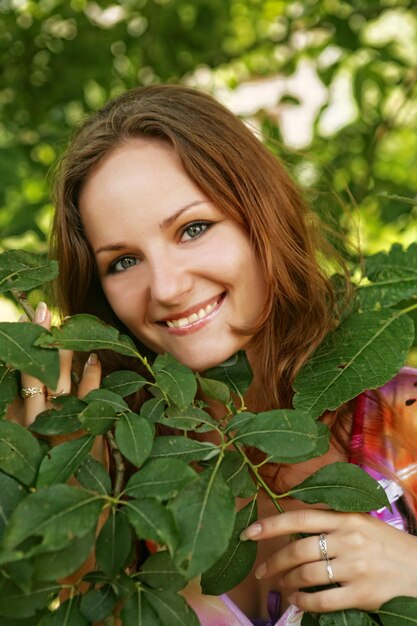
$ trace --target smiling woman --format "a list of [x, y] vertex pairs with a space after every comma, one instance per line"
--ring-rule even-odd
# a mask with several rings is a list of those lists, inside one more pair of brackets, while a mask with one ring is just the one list
[[[94, 313], [128, 335], [150, 358], [167, 353], [198, 373], [218, 365], [245, 349], [254, 375], [253, 382], [242, 401], [249, 412], [292, 407], [294, 376], [339, 321], [332, 282], [316, 259], [324, 256], [338, 263], [319, 233], [321, 227], [283, 167], [242, 122], [208, 95], [184, 87], [159, 85], [130, 91], [111, 102], [85, 123], [71, 143], [57, 173], [52, 252], [60, 263], [58, 301], [62, 314]], [[301, 624], [302, 612], [331, 612], [351, 607], [371, 611], [398, 595], [417, 596], [417, 539], [406, 532], [415, 507], [408, 501], [407, 510], [392, 508], [371, 515], [335, 512], [282, 497], [283, 512], [277, 516], [273, 498], [265, 497], [270, 485], [282, 493], [331, 462], [351, 460], [364, 465], [368, 448], [378, 451], [378, 469], [388, 466], [388, 477], [396, 473], [396, 440], [391, 422], [393, 414], [403, 416], [401, 401], [415, 374], [405, 372], [379, 392], [386, 403], [396, 403], [386, 420], [375, 411], [376, 398], [365, 396], [319, 418], [333, 430], [329, 449], [323, 455], [290, 465], [262, 462], [250, 466], [261, 475], [258, 502], [259, 520], [243, 532], [240, 539], [256, 541], [256, 558], [251, 572], [224, 597], [204, 596], [196, 580], [183, 591], [203, 626], [274, 625]], [[105, 351], [89, 358], [82, 373], [78, 396], [100, 387], [101, 374], [120, 369], [120, 360]], [[27, 425], [48, 406], [38, 380], [23, 374]], [[224, 407], [202, 393], [194, 410], [205, 407], [211, 418], [225, 420]], [[70, 389], [71, 353], [62, 352], [59, 391]], [[35, 321], [48, 329], [51, 316], [45, 305], [39, 305]], [[401, 467], [413, 473], [415, 468], [400, 452]], [[204, 442], [220, 434], [213, 432], [194, 435]], [[387, 491], [396, 502], [403, 492], [391, 487]], [[144, 398], [139, 396], [131, 401], [138, 411]], [[416, 434], [410, 418], [409, 441]], [[387, 447], [382, 423], [390, 432]], [[259, 453], [253, 449], [248, 452], [255, 460]], [[287, 423], [278, 410], [273, 415]], [[126, 358], [124, 370], [132, 366]]]

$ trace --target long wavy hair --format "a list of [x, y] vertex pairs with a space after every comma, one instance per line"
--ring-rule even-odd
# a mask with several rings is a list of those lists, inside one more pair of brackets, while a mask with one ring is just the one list
[[[126, 332], [125, 328], [112, 312], [102, 291], [92, 251], [83, 229], [78, 207], [79, 195], [84, 183], [105, 157], [125, 141], [134, 138], [152, 138], [169, 143], [178, 155], [188, 176], [221, 211], [245, 229], [262, 268], [268, 287], [267, 303], [251, 340], [251, 345], [258, 356], [257, 368], [258, 382], [262, 389], [262, 408], [291, 405], [292, 383], [298, 371], [335, 323], [335, 299], [331, 282], [318, 261], [319, 255], [328, 255], [318, 220], [308, 208], [298, 188], [279, 161], [241, 120], [207, 94], [183, 86], [167, 85], [155, 85], [128, 91], [91, 116], [77, 132], [56, 170], [54, 190], [55, 214], [52, 237], [52, 255], [60, 263], [60, 277], [57, 286], [57, 303], [63, 315], [86, 312], [95, 314]], [[122, 359], [100, 355], [107, 371], [122, 366]]]

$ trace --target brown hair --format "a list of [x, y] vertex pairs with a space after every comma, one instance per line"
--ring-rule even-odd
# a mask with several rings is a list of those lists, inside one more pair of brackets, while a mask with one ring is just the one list
[[187, 175], [217, 207], [246, 229], [255, 252], [259, 258], [269, 289], [267, 306], [252, 341], [260, 360], [258, 367], [265, 407], [290, 406], [292, 394], [292, 383], [297, 372], [334, 324], [334, 296], [331, 283], [316, 259], [322, 245], [318, 235], [317, 220], [307, 208], [299, 190], [275, 156], [260, 142], [241, 120], [207, 94], [183, 86], [167, 85], [154, 85], [149, 87], [133, 89], [110, 102], [87, 121], [73, 139], [57, 171], [55, 190], [56, 213], [53, 229], [52, 250], [60, 265], [58, 304], [64, 314], [93, 313], [125, 330], [111, 312], [100, 286], [91, 249], [83, 231], [78, 209], [78, 198], [82, 185], [102, 160], [122, 142], [135, 137], [153, 137], [171, 144], [180, 158]]

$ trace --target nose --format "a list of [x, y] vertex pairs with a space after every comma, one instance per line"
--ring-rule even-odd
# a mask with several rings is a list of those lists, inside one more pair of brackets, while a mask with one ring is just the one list
[[189, 268], [177, 258], [167, 254], [159, 254], [158, 257], [151, 262], [150, 283], [151, 298], [155, 302], [166, 307], [172, 307], [180, 305], [192, 288], [192, 274]]

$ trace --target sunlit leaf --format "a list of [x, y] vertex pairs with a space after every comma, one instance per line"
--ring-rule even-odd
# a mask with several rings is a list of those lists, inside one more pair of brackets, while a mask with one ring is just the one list
[[176, 435], [170, 435], [166, 436], [159, 436], [155, 438], [150, 458], [154, 459], [159, 458], [179, 458], [186, 462], [202, 460], [208, 460], [219, 454], [219, 448], [214, 444], [210, 442], [201, 442]]
[[58, 274], [58, 265], [56, 261], [48, 260], [43, 256], [22, 250], [8, 250], [0, 255], [0, 294], [15, 288], [17, 291], [27, 291], [44, 284], [55, 278]]
[[320, 469], [301, 483], [290, 490], [291, 496], [309, 504], [324, 503], [336, 510], [340, 511], [365, 512], [378, 509], [390, 505], [383, 487], [368, 474], [356, 465], [349, 463], [336, 462], [325, 466]]
[[0, 423], [0, 469], [26, 485], [30, 485], [34, 482], [43, 454], [39, 444], [35, 437], [20, 425], [10, 422], [2, 420]]
[[190, 406], [180, 409], [175, 406], [171, 406], [166, 411], [166, 417], [158, 420], [159, 423], [169, 427], [181, 430], [193, 430], [199, 432], [207, 432], [216, 429], [218, 426], [215, 420], [205, 411], [197, 407]]
[[257, 511], [256, 500], [255, 498], [237, 513], [233, 530], [227, 549], [220, 558], [208, 571], [204, 572], [201, 578], [201, 584], [203, 593], [211, 595], [219, 595], [225, 593], [236, 586], [247, 576], [251, 569], [255, 560], [257, 552], [257, 547], [256, 542], [242, 541], [239, 538], [241, 532], [257, 519]]
[[412, 626], [413, 624], [417, 624], [417, 598], [399, 596], [382, 605], [379, 610], [374, 612], [380, 616], [383, 626]]
[[414, 326], [412, 320], [405, 315], [401, 316], [390, 310], [351, 315], [335, 332], [330, 334], [303, 368], [297, 377], [294, 384], [295, 394], [293, 402], [295, 408], [304, 411], [314, 417], [320, 416], [325, 410], [332, 410], [368, 389], [373, 389], [383, 385], [395, 375], [403, 364], [414, 335]]

